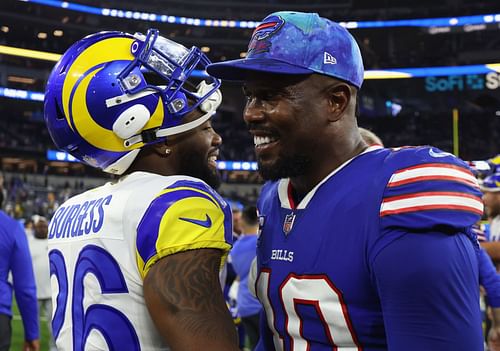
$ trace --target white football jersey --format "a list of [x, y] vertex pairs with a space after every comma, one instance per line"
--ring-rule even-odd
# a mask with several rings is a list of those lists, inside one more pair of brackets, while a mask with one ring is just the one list
[[152, 265], [161, 258], [174, 253], [197, 248], [216, 248], [224, 251], [223, 262], [231, 245], [231, 212], [229, 206], [214, 190], [198, 179], [185, 176], [164, 176], [143, 172], [135, 172], [115, 182], [109, 183], [71, 198], [58, 208], [49, 225], [49, 250], [52, 296], [54, 309], [52, 323], [54, 336], [59, 350], [167, 350], [150, 317], [143, 297], [143, 279]]

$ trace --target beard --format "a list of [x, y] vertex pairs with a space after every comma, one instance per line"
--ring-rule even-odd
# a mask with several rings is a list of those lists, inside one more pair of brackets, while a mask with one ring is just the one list
[[490, 218], [494, 218], [499, 215], [500, 215], [500, 204], [499, 204], [495, 206], [489, 206], [491, 207], [486, 206], [485, 210], [486, 216]]
[[310, 158], [303, 154], [288, 155], [284, 155], [280, 154], [277, 160], [272, 164], [264, 165], [259, 158], [258, 161], [259, 172], [263, 179], [266, 180], [274, 181], [285, 178], [289, 178], [299, 176], [305, 174], [309, 168], [312, 162]]
[[221, 183], [220, 173], [215, 169], [209, 167], [208, 162], [206, 155], [203, 155], [198, 152], [192, 151], [186, 151], [181, 154], [179, 168], [179, 173], [185, 175], [197, 178], [202, 180], [214, 189], [217, 190]]

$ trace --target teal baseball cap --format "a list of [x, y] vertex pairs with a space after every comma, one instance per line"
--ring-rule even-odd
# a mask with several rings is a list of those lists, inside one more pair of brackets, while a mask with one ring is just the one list
[[354, 37], [343, 27], [337, 23], [325, 18], [321, 17], [316, 13], [309, 13], [285, 11], [269, 14], [255, 29], [249, 44], [246, 58], [215, 63], [208, 65], [206, 69], [209, 74], [224, 80], [243, 81], [253, 71], [282, 74], [308, 74], [317, 73], [337, 78], [360, 88], [363, 82], [364, 70], [361, 53]]

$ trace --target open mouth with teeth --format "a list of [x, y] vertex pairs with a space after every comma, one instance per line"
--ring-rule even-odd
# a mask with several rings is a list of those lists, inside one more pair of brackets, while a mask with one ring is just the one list
[[212, 155], [208, 157], [208, 165], [211, 167], [216, 169], [217, 167], [217, 155]]
[[278, 141], [278, 138], [271, 136], [254, 136], [254, 144], [256, 148], [262, 148], [270, 145]]

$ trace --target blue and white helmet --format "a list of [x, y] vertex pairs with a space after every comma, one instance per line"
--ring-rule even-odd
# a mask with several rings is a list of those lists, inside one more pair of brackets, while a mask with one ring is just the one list
[[495, 173], [485, 178], [482, 182], [480, 186], [482, 191], [485, 192], [500, 192], [500, 173]]
[[[200, 83], [193, 84], [193, 71], [204, 70], [211, 61], [196, 47], [189, 49], [160, 35], [156, 29], [149, 29], [146, 35], [117, 32], [101, 32], [86, 37], [72, 45], [63, 55], [50, 74], [46, 88], [44, 106], [44, 118], [55, 145], [83, 162], [112, 174], [122, 174], [132, 163], [143, 146], [164, 140], [167, 136], [181, 133], [197, 127], [213, 116], [221, 102], [220, 81], [210, 76], [205, 77]], [[183, 121], [184, 116], [198, 107], [205, 113], [197, 119], [187, 123]]]

